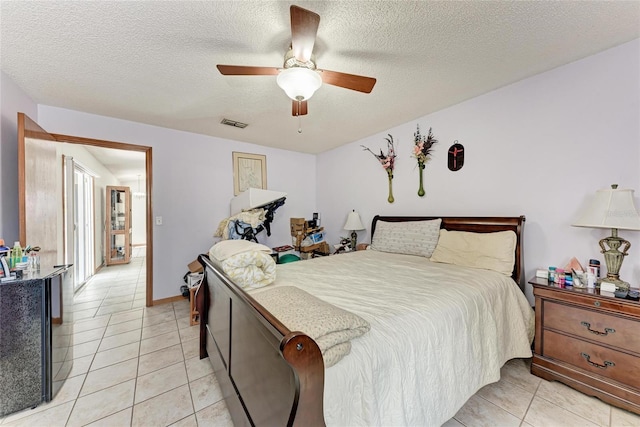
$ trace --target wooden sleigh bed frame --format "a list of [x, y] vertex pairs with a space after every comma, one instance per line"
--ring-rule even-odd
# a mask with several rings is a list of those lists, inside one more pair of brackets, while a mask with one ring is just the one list
[[[200, 331], [200, 358], [209, 357], [235, 426], [324, 426], [323, 402], [324, 382], [324, 363], [319, 347], [310, 337], [299, 331], [291, 331], [236, 284], [210, 261], [207, 255], [200, 255], [199, 259], [204, 267], [205, 272], [198, 309], [201, 314]], [[478, 232], [514, 231], [517, 236], [516, 253], [512, 277], [524, 293], [523, 232], [525, 217], [457, 217], [377, 216], [372, 220], [371, 237], [378, 221], [394, 222], [426, 220], [442, 218], [441, 229]]]

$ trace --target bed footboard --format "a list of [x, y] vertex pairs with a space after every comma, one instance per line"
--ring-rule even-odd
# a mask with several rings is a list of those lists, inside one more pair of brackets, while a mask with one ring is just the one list
[[204, 293], [201, 300], [200, 358], [209, 357], [235, 426], [324, 426], [323, 404], [324, 366], [322, 355], [315, 341], [303, 333], [289, 330], [257, 302], [235, 284], [204, 255], [200, 255], [199, 259], [205, 270], [203, 285], [199, 291]]

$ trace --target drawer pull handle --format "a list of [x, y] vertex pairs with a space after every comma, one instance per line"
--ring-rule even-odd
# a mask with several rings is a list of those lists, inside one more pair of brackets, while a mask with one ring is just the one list
[[611, 328], [604, 328], [604, 332], [597, 331], [590, 328], [590, 323], [582, 321], [581, 324], [582, 326], [586, 327], [589, 332], [600, 336], [608, 336], [606, 335], [615, 333], [615, 329]]
[[590, 365], [600, 369], [605, 369], [609, 367], [614, 367], [616, 363], [609, 361], [605, 360], [603, 365], [590, 361], [590, 355], [587, 354], [583, 352], [582, 354], [581, 352], [581, 356], [586, 359], [587, 363], [591, 364]]

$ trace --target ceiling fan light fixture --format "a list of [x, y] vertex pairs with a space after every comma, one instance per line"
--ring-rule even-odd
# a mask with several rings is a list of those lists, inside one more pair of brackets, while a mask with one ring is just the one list
[[308, 100], [322, 84], [322, 79], [318, 73], [310, 69], [301, 67], [295, 67], [291, 68], [285, 69], [277, 76], [277, 85], [284, 90], [288, 97], [289, 97], [293, 100], [302, 101]]

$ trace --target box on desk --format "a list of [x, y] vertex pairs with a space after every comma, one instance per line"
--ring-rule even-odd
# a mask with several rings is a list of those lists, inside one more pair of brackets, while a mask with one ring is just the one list
[[306, 220], [303, 218], [290, 218], [290, 224], [292, 240], [292, 243], [295, 248], [299, 250], [301, 243], [305, 236], [306, 226]]
[[307, 259], [312, 256], [312, 254], [326, 255], [330, 255], [330, 249], [328, 243], [323, 241], [324, 242], [317, 243], [309, 246], [305, 246], [300, 248], [301, 256], [303, 259]]
[[324, 239], [324, 231], [319, 231], [321, 232], [316, 232], [311, 234], [308, 236], [314, 244], [316, 244], [322, 242]]
[[290, 218], [291, 236], [295, 236], [299, 234], [304, 234], [306, 227], [306, 220], [303, 218]]
[[204, 271], [203, 267], [199, 260], [197, 259], [188, 264], [188, 268], [190, 273], [199, 273]]

